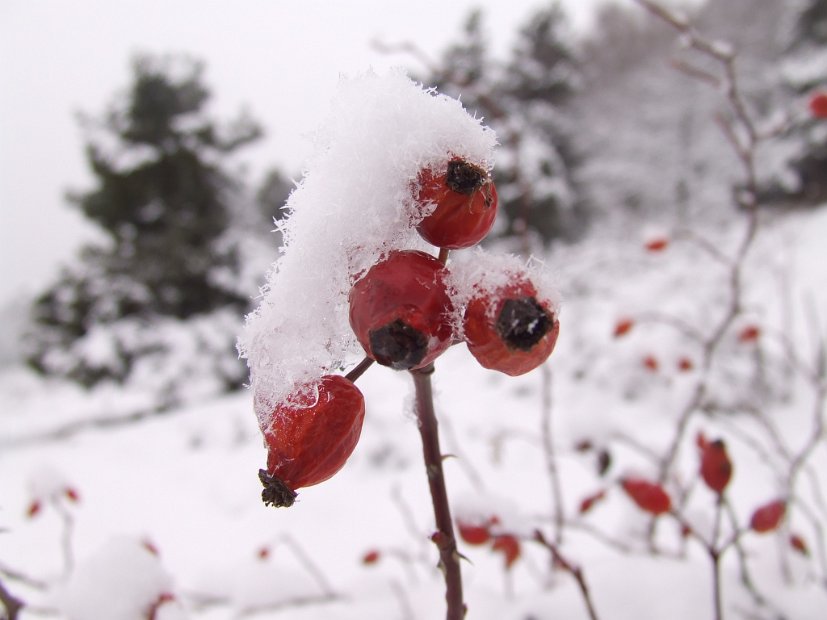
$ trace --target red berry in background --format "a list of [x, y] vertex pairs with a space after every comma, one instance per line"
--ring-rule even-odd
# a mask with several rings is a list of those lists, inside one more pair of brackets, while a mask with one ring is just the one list
[[429, 169], [421, 171], [418, 178], [417, 202], [421, 205], [436, 204], [435, 208], [418, 223], [417, 230], [426, 241], [440, 248], [457, 249], [473, 246], [480, 242], [492, 228], [496, 216], [498, 199], [494, 184], [485, 170], [462, 159], [456, 158], [449, 161], [445, 173], [436, 173]]
[[503, 553], [506, 569], [510, 569], [520, 556], [521, 552], [519, 540], [515, 537], [509, 534], [505, 534], [495, 537], [492, 546], [493, 551]]
[[315, 388], [302, 390], [274, 408], [264, 437], [268, 450], [267, 469], [259, 471], [259, 477], [265, 488], [261, 494], [265, 505], [289, 506], [294, 503], [297, 489], [317, 484], [328, 479], [342, 468], [359, 440], [365, 412], [364, 396], [351, 381], [342, 376], [328, 375], [323, 377]]
[[747, 325], [740, 330], [738, 334], [738, 341], [742, 343], [746, 343], [755, 342], [759, 337], [761, 333], [760, 328], [755, 325]]
[[141, 545], [150, 553], [156, 557], [160, 555], [160, 552], [156, 544], [152, 540], [144, 538], [146, 539], [141, 540]]
[[664, 237], [655, 237], [647, 241], [646, 240], [644, 247], [649, 252], [655, 253], [663, 251], [668, 247], [669, 243], [668, 238]]
[[684, 356], [679, 359], [677, 363], [678, 370], [682, 372], [691, 372], [694, 368], [694, 364], [692, 360], [688, 357]]
[[554, 349], [559, 333], [559, 322], [549, 302], [538, 299], [536, 287], [528, 280], [519, 280], [490, 292], [484, 292], [470, 299], [464, 314], [463, 325], [466, 343], [470, 352], [483, 367], [514, 376], [522, 375], [536, 368], [546, 360]]
[[399, 370], [422, 368], [432, 362], [451, 345], [453, 334], [450, 318], [453, 308], [444, 283], [446, 273], [444, 265], [434, 257], [419, 251], [394, 251], [374, 266], [352, 287], [349, 297], [351, 327], [368, 356], [383, 365]]
[[636, 478], [625, 478], [620, 482], [624, 490], [639, 508], [654, 515], [659, 515], [668, 512], [671, 508], [671, 499], [664, 489], [658, 484], [652, 483], [642, 479]]
[[756, 509], [752, 515], [750, 523], [751, 529], [759, 533], [765, 533], [775, 530], [780, 524], [786, 512], [786, 502], [782, 500], [775, 500]]
[[827, 118], [827, 93], [819, 92], [812, 95], [809, 101], [809, 108], [811, 113], [814, 117], [823, 119]]
[[457, 527], [460, 538], [469, 545], [482, 545], [488, 542], [491, 538], [490, 527], [488, 523], [472, 523], [457, 519]]
[[39, 514], [42, 509], [42, 503], [38, 500], [33, 500], [28, 506], [26, 512], [26, 516], [29, 518], [33, 518]]
[[372, 565], [377, 564], [381, 557], [380, 551], [376, 550], [368, 550], [362, 557], [362, 563], [365, 565]]
[[790, 535], [789, 540], [790, 547], [802, 555], [809, 556], [809, 549], [806, 543], [803, 538], [799, 535], [794, 533]]
[[67, 499], [72, 502], [76, 503], [80, 501], [80, 497], [78, 492], [75, 488], [71, 487], [66, 487], [64, 490], [64, 494]]
[[728, 484], [731, 478], [733, 470], [732, 463], [727, 453], [725, 443], [721, 440], [714, 440], [705, 444], [701, 451], [701, 463], [700, 470], [701, 476], [708, 487], [720, 495], [724, 490]]
[[643, 367], [653, 373], [658, 371], [659, 367], [659, 363], [657, 358], [653, 355], [648, 355], [643, 358], [642, 363]]
[[579, 513], [584, 514], [590, 511], [594, 506], [596, 504], [601, 501], [605, 498], [606, 494], [604, 490], [601, 490], [588, 496], [581, 500], [579, 507]]
[[147, 613], [147, 620], [157, 620], [159, 609], [164, 604], [175, 602], [175, 596], [171, 593], [165, 592], [160, 594], [156, 600], [152, 604]]
[[623, 318], [618, 320], [615, 326], [613, 334], [615, 338], [621, 337], [627, 334], [634, 326], [634, 320], [629, 318]]

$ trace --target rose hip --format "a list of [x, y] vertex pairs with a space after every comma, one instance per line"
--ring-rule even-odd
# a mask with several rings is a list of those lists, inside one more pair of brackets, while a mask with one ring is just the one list
[[421, 368], [429, 364], [451, 345], [453, 332], [449, 318], [453, 308], [444, 283], [445, 269], [443, 264], [434, 257], [419, 251], [395, 251], [371, 268], [352, 288], [349, 297], [351, 326], [357, 338], [369, 357], [381, 364], [399, 370], [407, 370]]
[[539, 299], [535, 286], [529, 280], [520, 280], [489, 292], [482, 293], [472, 298], [465, 311], [463, 322], [466, 343], [470, 352], [482, 366], [513, 376], [524, 374], [537, 367], [547, 359], [553, 350], [559, 333], [559, 322], [549, 302]]
[[307, 386], [274, 408], [264, 435], [268, 450], [267, 469], [259, 472], [260, 479], [265, 488], [261, 496], [266, 505], [291, 506], [296, 498], [296, 489], [311, 486], [327, 480], [341, 469], [353, 451], [360, 437], [365, 411], [364, 399], [359, 389], [345, 377], [327, 374], [316, 386]]
[[421, 170], [418, 179], [419, 188], [416, 201], [422, 206], [434, 204], [435, 208], [418, 223], [417, 230], [426, 241], [438, 247], [448, 249], [459, 249], [472, 246], [480, 242], [492, 228], [496, 216], [498, 200], [496, 189], [487, 172], [478, 166], [459, 158], [449, 160], [445, 173], [436, 173], [430, 169]]

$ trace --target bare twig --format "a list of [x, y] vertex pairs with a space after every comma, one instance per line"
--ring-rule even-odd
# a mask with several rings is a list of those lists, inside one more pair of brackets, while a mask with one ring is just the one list
[[536, 530], [534, 534], [534, 540], [549, 550], [555, 563], [563, 568], [573, 576], [581, 593], [590, 620], [598, 620], [598, 616], [592, 600], [589, 588], [584, 575], [582, 569], [568, 561], [561, 553], [558, 546], [547, 540], [540, 530]]
[[323, 572], [311, 558], [309, 554], [305, 551], [293, 537], [289, 535], [285, 535], [281, 537], [281, 542], [288, 547], [299, 562], [312, 577], [316, 581], [325, 597], [335, 598], [337, 595], [334, 588], [330, 584], [327, 578]]
[[0, 564], [0, 576], [1, 576], [11, 581], [15, 581], [21, 583], [30, 588], [40, 591], [45, 591], [48, 587], [47, 582], [34, 578], [2, 564]]
[[19, 612], [24, 608], [25, 604], [19, 599], [15, 597], [7, 590], [2, 582], [0, 582], [0, 602], [5, 610], [5, 614], [6, 620], [17, 620]]
[[554, 445], [552, 423], [552, 375], [548, 364], [543, 364], [541, 368], [542, 392], [541, 423], [541, 433], [547, 472], [551, 483], [552, 509], [555, 524], [554, 539], [554, 544], [558, 546], [562, 544], [565, 520], [563, 501], [563, 496]]
[[374, 360], [369, 357], [365, 357], [360, 363], [348, 372], [345, 376], [345, 378], [352, 382], [354, 382], [373, 364]]
[[476, 490], [478, 492], [485, 492], [486, 486], [483, 480], [483, 476], [477, 470], [462, 448], [457, 438], [453, 425], [447, 417], [442, 420], [442, 426], [452, 455], [456, 456], [456, 461]]

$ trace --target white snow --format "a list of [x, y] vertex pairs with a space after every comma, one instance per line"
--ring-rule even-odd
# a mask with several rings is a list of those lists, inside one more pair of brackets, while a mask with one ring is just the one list
[[316, 152], [307, 165], [302, 181], [288, 199], [289, 216], [281, 227], [284, 241], [280, 257], [272, 267], [256, 311], [249, 316], [239, 346], [251, 369], [251, 384], [259, 399], [271, 405], [281, 400], [298, 385], [313, 382], [325, 373], [358, 359], [361, 350], [352, 335], [347, 316], [347, 294], [356, 276], [376, 262], [382, 254], [394, 249], [431, 249], [417, 236], [413, 189], [420, 169], [445, 167], [451, 156], [458, 156], [490, 170], [496, 139], [494, 133], [468, 114], [456, 100], [422, 88], [399, 71], [380, 76], [372, 73], [341, 81], [329, 117], [315, 136]]
[[[418, 434], [407, 409], [411, 387], [405, 374], [374, 366], [358, 382], [368, 406], [362, 438], [346, 467], [324, 484], [301, 491], [297, 505], [279, 512], [262, 506], [256, 473], [266, 459], [248, 391], [224, 397], [119, 429], [89, 430], [63, 441], [14, 442], [86, 416], [117, 416], [133, 405], [110, 390], [106, 408], [100, 395], [10, 372], [0, 375], [0, 529], [0, 565], [46, 581], [45, 591], [0, 576], [12, 593], [33, 605], [62, 610], [49, 617], [73, 620], [93, 606], [115, 605], [114, 593], [127, 589], [123, 598], [136, 608], [170, 587], [177, 600], [158, 609], [200, 620], [221, 620], [245, 609], [256, 617], [325, 620], [401, 617], [428, 620], [443, 615], [443, 586], [430, 536], [433, 522]], [[568, 560], [582, 567], [601, 620], [636, 620], [645, 617], [691, 620], [711, 616], [710, 566], [697, 543], [681, 543], [675, 523], [662, 516], [658, 540], [675, 555], [650, 556], [641, 537], [649, 522], [619, 488], [616, 479], [630, 470], [651, 477], [652, 461], [621, 435], [652, 451], [666, 449], [677, 414], [699, 372], [681, 373], [670, 361], [693, 351], [692, 344], [639, 317], [658, 308], [700, 322], [721, 309], [708, 301], [721, 299], [713, 265], [690, 242], [674, 239], [667, 252], [649, 255], [639, 239], [599, 237], [545, 258], [554, 267], [567, 300], [558, 346], [551, 358], [551, 428], [563, 504], [555, 501], [542, 447], [543, 377], [540, 371], [512, 379], [479, 367], [463, 346], [453, 347], [436, 362], [435, 389], [443, 446], [449, 495], [458, 515], [498, 514], [505, 529], [528, 535], [533, 527], [550, 527], [557, 506], [569, 522], [561, 549]], [[783, 356], [771, 334], [786, 333], [807, 361], [815, 344], [808, 310], [785, 311], [788, 300], [806, 299], [818, 316], [827, 306], [823, 237], [827, 228], [827, 211], [790, 215], [765, 225], [747, 275], [754, 284], [745, 302], [761, 321], [765, 369], [776, 368]], [[549, 553], [524, 540], [521, 557], [506, 577], [500, 556], [487, 547], [461, 546], [469, 620], [554, 617], [587, 618], [575, 581], [563, 571], [548, 572]], [[807, 515], [793, 507], [784, 531], [742, 538], [752, 576], [760, 592], [791, 619], [818, 620], [827, 600], [819, 581], [818, 538]], [[734, 412], [695, 418], [678, 457], [678, 473], [685, 481], [697, 477], [696, 432], [725, 439], [735, 468], [728, 492], [739, 522], [746, 525], [753, 508], [777, 497], [780, 457], [754, 417]], [[764, 412], [779, 430], [778, 439], [797, 451], [811, 434], [813, 389], [799, 377], [780, 374], [762, 392]], [[77, 489], [83, 500], [72, 507], [77, 575], [62, 584], [61, 522], [47, 509], [35, 519], [25, 518], [34, 480], [57, 480], [50, 466]], [[714, 395], [737, 400], [756, 396], [748, 359], [756, 347], [744, 349], [733, 336], [723, 357], [729, 381], [713, 384]], [[729, 550], [722, 565], [725, 611], [755, 608], [742, 586], [736, 554]], [[710, 535], [715, 496], [696, 484], [685, 511], [693, 526]], [[790, 551], [785, 544], [787, 532], [799, 533], [813, 550], [809, 558]], [[823, 494], [827, 455], [821, 446], [809, 462]], [[613, 461], [606, 477], [595, 473], [595, 448], [608, 448]], [[705, 230], [722, 251], [731, 247], [739, 231]], [[618, 315], [641, 319], [623, 339], [611, 336]], [[653, 350], [662, 364], [657, 374], [640, 368], [638, 356]], [[607, 496], [580, 517], [579, 501], [602, 488]], [[288, 535], [311, 561], [312, 568], [281, 542]], [[376, 549], [382, 554], [376, 565], [362, 565], [364, 552]], [[157, 558], [141, 551], [142, 540], [151, 540], [161, 552]], [[810, 501], [810, 473], [799, 488], [801, 501]], [[574, 447], [586, 438], [596, 447], [585, 452]], [[262, 545], [273, 549], [267, 560], [256, 556]], [[782, 577], [781, 562], [789, 565], [789, 581]], [[24, 610], [20, 620], [42, 617]], [[756, 440], [771, 458], [754, 450]], [[780, 278], [789, 293], [777, 293]]]
[[[139, 540], [126, 537], [117, 537], [108, 542], [79, 565], [73, 572], [68, 582], [57, 591], [56, 598], [58, 605], [68, 620], [97, 620], [103, 618], [110, 620], [147, 620], [153, 607], [171, 607], [175, 605], [174, 601], [162, 602], [162, 597], [170, 597], [172, 593], [172, 581], [161, 565], [159, 558], [154, 554]], [[170, 620], [175, 616], [166, 615]]]
[[[460, 306], [477, 286], [492, 287], [526, 271], [538, 279], [542, 296], [567, 303], [557, 347], [545, 368], [514, 379], [480, 367], [464, 347], [453, 347], [437, 360], [434, 387], [449, 495], [457, 517], [500, 518], [499, 530], [521, 536], [522, 555], [509, 572], [490, 547], [460, 547], [469, 620], [588, 617], [573, 576], [553, 567], [549, 551], [529, 539], [536, 530], [552, 533], [558, 516], [565, 520], [559, 551], [584, 572], [599, 618], [607, 620], [712, 618], [711, 566], [702, 545], [682, 537], [677, 520], [662, 515], [654, 538], [663, 553], [651, 554], [646, 534], [652, 522], [620, 489], [618, 479], [632, 472], [652, 480], [699, 381], [706, 381], [704, 407], [690, 418], [665, 487], [689, 524], [707, 539], [715, 534], [715, 497], [698, 479], [697, 433], [724, 439], [735, 469], [726, 493], [731, 511], [719, 526], [722, 537], [747, 525], [753, 509], [786, 493], [791, 459], [811, 442], [824, 415], [820, 370], [827, 306], [826, 209], [763, 217], [743, 272], [742, 315], [726, 331], [710, 369], [697, 366], [704, 352], [694, 332], [707, 336], [727, 310], [732, 280], [719, 256], [732, 256], [745, 231], [740, 215], [704, 216], [731, 203], [723, 178], [698, 188], [688, 179], [703, 206], [678, 215], [680, 226], [659, 222], [593, 230], [580, 244], [560, 247], [533, 261], [476, 249], [451, 254], [452, 291]], [[407, 375], [375, 366], [358, 380], [368, 407], [361, 439], [348, 464], [328, 482], [302, 491], [295, 506], [281, 511], [262, 506], [257, 472], [267, 459], [249, 391], [217, 398], [204, 364], [239, 319], [221, 314], [187, 326], [175, 321], [125, 327], [114, 336], [168, 345], [176, 352], [174, 370], [146, 357], [129, 387], [105, 385], [89, 392], [61, 382], [42, 380], [15, 366], [0, 375], [0, 581], [28, 605], [19, 620], [48, 616], [60, 620], [147, 620], [150, 608], [162, 600], [155, 619], [213, 620], [246, 616], [297, 620], [395, 618], [431, 620], [444, 614], [444, 587], [431, 537], [434, 525]], [[347, 324], [345, 296], [353, 278], [390, 248], [424, 247], [411, 228], [411, 187], [421, 166], [436, 165], [450, 152], [490, 166], [495, 137], [452, 100], [425, 91], [399, 73], [343, 80], [329, 119], [316, 136], [317, 151], [289, 202], [283, 250], [241, 341], [253, 370], [253, 385], [275, 400], [296, 382], [348, 364], [360, 356]], [[720, 566], [725, 617], [777, 617], [818, 620], [827, 606], [822, 539], [827, 455], [822, 437], [799, 470], [788, 515], [779, 532], [740, 535], [744, 560], [765, 607], [743, 586], [739, 553], [729, 548]], [[656, 130], [602, 136], [615, 149], [590, 169], [590, 179], [603, 179], [605, 197], [641, 188], [671, 201], [674, 181], [691, 160], [671, 162], [671, 174], [651, 174], [662, 162], [621, 160], [662, 127], [676, 127], [671, 111], [646, 107]], [[31, 500], [63, 492], [67, 483], [81, 495], [68, 520], [45, 508], [36, 520], [25, 516]], [[129, 414], [152, 407], [159, 384], [188, 406], [126, 424]], [[668, 251], [646, 252], [645, 241], [668, 232]], [[740, 342], [739, 329], [754, 322], [762, 330], [757, 342]], [[789, 534], [800, 535], [812, 551], [805, 557], [789, 547]], [[90, 354], [105, 362], [113, 342], [90, 343]], [[619, 316], [636, 322], [622, 338], [612, 334]], [[601, 491], [606, 496], [581, 515], [580, 501]], [[361, 560], [369, 549], [379, 551], [379, 561], [367, 567]], [[677, 365], [684, 356], [697, 364], [687, 371]], [[706, 156], [712, 166], [730, 161]]]

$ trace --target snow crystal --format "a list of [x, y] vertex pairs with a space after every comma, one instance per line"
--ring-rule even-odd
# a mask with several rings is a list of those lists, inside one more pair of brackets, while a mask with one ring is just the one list
[[458, 156], [489, 170], [493, 161], [495, 134], [466, 112], [460, 102], [417, 85], [399, 71], [382, 76], [372, 73], [340, 81], [329, 118], [315, 136], [316, 151], [306, 167], [303, 178], [286, 203], [288, 216], [281, 229], [284, 242], [279, 259], [273, 264], [256, 310], [249, 315], [239, 341], [239, 351], [247, 359], [257, 400], [269, 405], [281, 400], [298, 385], [310, 382], [362, 355], [348, 324], [347, 294], [354, 279], [391, 249], [428, 249], [416, 233], [412, 188], [421, 169], [445, 167], [450, 156]]
[[[561, 300], [558, 286], [551, 273], [542, 262], [535, 258], [527, 260], [514, 255], [495, 254], [476, 247], [473, 251], [455, 255], [449, 265], [450, 274], [446, 280], [454, 306], [460, 311], [475, 296], [496, 290], [521, 279], [527, 279], [536, 287], [539, 301], [548, 303], [555, 314], [559, 314]], [[456, 328], [460, 334], [460, 324]], [[458, 317], [457, 323], [462, 323]]]

